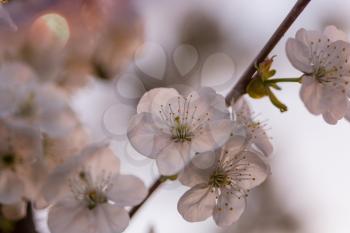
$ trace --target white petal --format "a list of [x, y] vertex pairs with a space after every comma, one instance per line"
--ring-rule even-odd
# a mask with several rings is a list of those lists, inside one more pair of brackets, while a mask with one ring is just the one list
[[213, 217], [217, 225], [222, 227], [229, 226], [238, 220], [244, 211], [246, 205], [246, 201], [244, 197], [238, 197], [241, 195], [233, 190], [229, 190], [225, 189], [227, 190], [222, 190], [222, 194], [219, 196], [217, 205], [215, 209], [214, 210]]
[[20, 201], [18, 202], [13, 204], [7, 205], [3, 205], [1, 209], [4, 217], [7, 219], [12, 220], [18, 220], [24, 218], [26, 215], [26, 209], [27, 205], [25, 201]]
[[129, 215], [126, 210], [125, 210], [121, 208], [116, 205], [107, 204], [103, 204], [96, 207], [96, 231], [93, 233], [120, 233], [124, 231], [127, 227], [129, 223]]
[[323, 117], [327, 123], [332, 124], [336, 124], [338, 120], [339, 120], [345, 116], [348, 105], [348, 100], [345, 94], [338, 90], [337, 89], [333, 90], [330, 88], [326, 88], [323, 92], [322, 102], [321, 103], [323, 107], [326, 111], [327, 112], [323, 113]]
[[273, 146], [271, 142], [269, 137], [267, 135], [262, 129], [259, 129], [263, 132], [260, 132], [256, 135], [259, 135], [254, 139], [254, 143], [258, 150], [259, 150], [266, 156], [268, 156], [272, 154], [273, 152]]
[[120, 167], [120, 162], [118, 158], [113, 152], [110, 148], [106, 147], [102, 148], [100, 148], [91, 158], [85, 161], [85, 163], [80, 164], [83, 165], [88, 168], [92, 176], [95, 177], [102, 171], [106, 172], [106, 174], [115, 174], [119, 173]]
[[332, 42], [335, 41], [339, 40], [348, 41], [348, 37], [346, 33], [345, 32], [340, 30], [333, 25], [329, 25], [331, 26], [327, 26], [324, 31], [323, 34], [329, 38]]
[[183, 195], [180, 199], [178, 203], [178, 210], [184, 219], [190, 222], [194, 222], [203, 221], [207, 219], [207, 218], [211, 216], [216, 203], [216, 193], [211, 191], [211, 189], [205, 184], [199, 184], [192, 188]]
[[96, 229], [94, 212], [90, 210], [85, 206], [81, 203], [77, 201], [72, 197], [67, 198], [62, 200], [55, 205], [49, 209], [48, 218], [48, 226], [51, 233], [75, 233], [79, 232], [94, 233], [102, 233], [104, 232], [99, 232], [94, 229]]
[[223, 119], [224, 120], [219, 120], [211, 121], [205, 125], [202, 129], [198, 129], [195, 133], [195, 135], [192, 140], [192, 150], [196, 152], [203, 152], [216, 149], [217, 148], [221, 146], [227, 141], [231, 134], [233, 129], [233, 123], [231, 120], [227, 120]]
[[249, 178], [240, 180], [238, 181], [238, 185], [242, 188], [246, 189], [251, 189], [259, 185], [266, 180], [267, 177], [270, 173], [270, 169], [268, 165], [263, 161], [260, 158], [259, 154], [257, 152], [255, 153], [251, 152], [247, 152], [245, 153], [244, 154], [244, 159], [242, 159], [241, 163], [245, 164], [249, 164], [246, 167], [245, 174], [249, 174]]
[[4, 171], [0, 173], [0, 203], [8, 204], [12, 204], [17, 202], [20, 201], [24, 193], [24, 185], [23, 183], [14, 172], [10, 171]]
[[159, 114], [159, 110], [161, 105], [167, 106], [166, 105], [169, 100], [180, 95], [175, 89], [171, 88], [155, 88], [145, 93], [140, 100], [137, 107], [137, 113], [146, 112], [154, 113], [155, 114]]
[[300, 96], [306, 107], [312, 114], [317, 115], [321, 114], [324, 110], [322, 105], [320, 104], [322, 96], [323, 96], [323, 90], [321, 84], [317, 82], [314, 78], [306, 76], [303, 76], [302, 86], [300, 90]]
[[112, 187], [107, 194], [110, 200], [112, 200], [116, 205], [121, 207], [128, 206], [133, 206], [141, 203], [147, 194], [147, 190], [143, 182], [138, 178], [134, 176], [130, 175], [117, 175], [112, 178], [111, 183], [112, 183]]
[[183, 170], [179, 175], [178, 179], [182, 184], [187, 186], [192, 187], [198, 184], [208, 182], [210, 176], [215, 168], [215, 162], [217, 158], [216, 154], [213, 152], [207, 152], [196, 155], [192, 160]]
[[[225, 99], [222, 95], [217, 94], [214, 89], [207, 87], [203, 87], [196, 92], [192, 93], [192, 96], [194, 96], [194, 100], [192, 104], [196, 106], [197, 108], [197, 114], [196, 118], [199, 118], [208, 117], [212, 120], [213, 120], [229, 119], [229, 112], [226, 106]], [[210, 115], [206, 116], [207, 112]]]
[[286, 47], [286, 54], [289, 60], [294, 67], [304, 73], [311, 73], [313, 70], [312, 66], [309, 61], [310, 53], [309, 49], [306, 45], [296, 39], [290, 38], [287, 40]]
[[217, 157], [214, 151], [206, 151], [208, 152], [199, 153], [195, 155], [191, 162], [192, 163], [194, 167], [201, 169], [208, 169], [214, 166], [214, 163], [217, 162]]
[[177, 142], [179, 143], [173, 142], [170, 144], [161, 151], [156, 160], [159, 171], [162, 175], [172, 175], [176, 174], [182, 169], [183, 169], [190, 160], [191, 159], [190, 148], [189, 144], [185, 142], [186, 143]]
[[155, 117], [150, 113], [143, 112], [132, 117], [129, 123], [127, 135], [129, 140], [131, 144], [135, 149], [137, 151], [143, 155], [151, 158], [155, 158], [163, 149], [171, 143], [171, 135], [162, 131], [161, 121], [159, 118]]

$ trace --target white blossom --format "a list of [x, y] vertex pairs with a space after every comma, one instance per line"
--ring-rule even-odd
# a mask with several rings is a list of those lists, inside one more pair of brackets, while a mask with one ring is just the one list
[[39, 84], [37, 78], [37, 77], [30, 67], [22, 63], [6, 63], [1, 66], [0, 71], [0, 88], [1, 92], [0, 109], [0, 116], [5, 116], [14, 120], [26, 123], [34, 127], [38, 127], [42, 132], [52, 136], [66, 136], [80, 124], [69, 105], [67, 96], [58, 88], [50, 84]]
[[145, 186], [141, 180], [131, 175], [119, 175], [119, 161], [105, 144], [88, 146], [78, 155], [72, 158], [62, 165], [57, 167], [49, 177], [46, 184], [43, 188], [44, 198], [53, 205], [49, 208], [48, 221], [49, 230], [53, 233], [59, 233], [64, 232], [69, 233], [84, 232], [99, 233], [122, 232], [128, 226], [129, 220], [128, 212], [124, 208], [128, 206], [133, 206], [138, 204], [143, 200], [147, 193]]
[[350, 94], [350, 64], [349, 62], [350, 48], [346, 34], [333, 26], [327, 26], [323, 33], [301, 29], [297, 32], [295, 38], [289, 38], [286, 45], [286, 49], [287, 57], [295, 68], [303, 72], [302, 85], [300, 92], [300, 96], [306, 107], [312, 114], [318, 115], [322, 115], [325, 121], [330, 124], [334, 124], [346, 115], [346, 112], [350, 106], [348, 98]]
[[247, 146], [251, 146], [256, 149], [260, 150], [265, 156], [271, 155], [273, 151], [273, 146], [271, 143], [270, 138], [267, 134], [265, 129], [267, 125], [263, 122], [256, 120], [254, 115], [251, 110], [248, 104], [243, 97], [232, 104], [232, 110], [234, 122], [234, 126], [233, 135], [240, 135], [246, 138], [246, 142]]
[[23, 198], [31, 199], [35, 195], [35, 191], [40, 178], [37, 178], [34, 164], [39, 160], [42, 154], [41, 147], [41, 141], [40, 132], [28, 126], [17, 124], [5, 119], [0, 119], [0, 203], [7, 204], [13, 204], [18, 202]]
[[193, 92], [186, 97], [181, 96], [175, 89], [169, 88], [156, 88], [144, 94], [139, 103], [137, 109], [138, 114], [130, 119], [127, 135], [132, 145], [137, 151], [143, 155], [156, 160], [158, 168], [161, 174], [166, 175], [172, 175], [180, 171], [191, 158], [196, 153], [212, 150], [224, 144], [229, 137], [232, 130], [232, 123], [229, 118], [229, 113], [225, 105], [224, 98], [220, 95], [216, 94], [214, 90], [210, 88], [202, 88], [197, 92]]
[[238, 220], [242, 214], [246, 206], [246, 198], [250, 189], [260, 184], [265, 180], [269, 173], [269, 167], [259, 158], [259, 152], [246, 149], [245, 144], [246, 139], [239, 136], [233, 136], [222, 148], [212, 152], [207, 152], [205, 156], [207, 157], [206, 162], [201, 161], [199, 166], [194, 161], [198, 159], [202, 160], [202, 156], [198, 156], [184, 169], [179, 178], [180, 182], [187, 186], [192, 187], [180, 199], [178, 203], [178, 210], [185, 220], [192, 222], [203, 221], [212, 216], [218, 226], [229, 226]]

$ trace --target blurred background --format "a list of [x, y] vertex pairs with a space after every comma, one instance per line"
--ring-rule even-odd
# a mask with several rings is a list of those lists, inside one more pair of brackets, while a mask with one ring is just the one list
[[[50, 65], [59, 63], [59, 67], [51, 66], [49, 70], [43, 69], [39, 53], [37, 62], [31, 55], [28, 60], [43, 74], [66, 89], [70, 96], [72, 106], [91, 135], [96, 140], [107, 137], [111, 139], [113, 149], [122, 161], [122, 172], [136, 174], [149, 186], [158, 176], [154, 163], [133, 150], [125, 137], [127, 120], [136, 110], [137, 101], [145, 91], [158, 86], [174, 86], [184, 93], [201, 86], [210, 86], [225, 95], [257, 54], [296, 2], [289, 0], [252, 0], [248, 1], [230, 0], [142, 0], [128, 1], [124, 0], [110, 1], [106, 0], [48, 1], [25, 1], [14, 0], [4, 4], [18, 30], [14, 33], [6, 27], [2, 33], [11, 33], [7, 41], [1, 41], [1, 49], [6, 50], [17, 42], [18, 33], [28, 33], [24, 28], [38, 32], [23, 40], [52, 43], [50, 22], [39, 16], [55, 13], [65, 20], [54, 18], [54, 42], [66, 48], [60, 61], [47, 61]], [[267, 99], [257, 100], [247, 99], [260, 120], [268, 120], [268, 133], [272, 138], [275, 149], [271, 162], [272, 174], [268, 181], [253, 191], [248, 199], [248, 207], [239, 222], [226, 229], [217, 228], [212, 219], [199, 223], [188, 223], [176, 212], [177, 200], [187, 190], [176, 182], [164, 184], [136, 215], [125, 233], [176, 233], [180, 232], [225, 233], [348, 233], [350, 229], [350, 168], [350, 155], [348, 145], [350, 138], [350, 124], [343, 120], [334, 126], [326, 124], [321, 117], [315, 117], [308, 112], [299, 98], [299, 84], [283, 84], [283, 91], [276, 93], [289, 108], [288, 112], [281, 114]], [[301, 74], [288, 63], [284, 50], [286, 39], [293, 36], [299, 28], [322, 30], [326, 26], [332, 24], [350, 34], [350, 2], [346, 0], [318, 0], [310, 3], [270, 55], [277, 55], [273, 66], [277, 71], [276, 77], [295, 77]], [[37, 213], [38, 229], [44, 233], [47, 229], [42, 222], [46, 213]], [[0, 59], [7, 60], [27, 53], [8, 53]], [[44, 49], [43, 56], [54, 58]], [[37, 26], [27, 26], [35, 21]], [[36, 45], [32, 43], [25, 48]]]

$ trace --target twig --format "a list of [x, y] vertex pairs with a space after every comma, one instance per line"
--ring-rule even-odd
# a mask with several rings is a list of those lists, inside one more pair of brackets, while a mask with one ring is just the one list
[[228, 94], [225, 99], [227, 105], [230, 105], [233, 100], [237, 100], [241, 96], [246, 93], [246, 88], [256, 71], [255, 65], [260, 63], [264, 61], [269, 54], [280, 40], [296, 19], [301, 13], [311, 0], [298, 0], [294, 6], [280, 25], [260, 52], [250, 65], [245, 71], [239, 80], [236, 84], [231, 90]]
[[162, 180], [160, 176], [153, 184], [150, 188], [149, 191], [148, 195], [145, 198], [140, 204], [132, 208], [129, 213], [130, 218], [132, 218], [135, 214], [140, 208], [152, 195], [158, 188], [162, 183]]

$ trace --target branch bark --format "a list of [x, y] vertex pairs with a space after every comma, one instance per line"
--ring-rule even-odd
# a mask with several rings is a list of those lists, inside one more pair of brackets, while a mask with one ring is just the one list
[[228, 94], [225, 99], [228, 106], [234, 101], [238, 99], [238, 98], [246, 93], [246, 88], [256, 71], [255, 65], [260, 63], [264, 61], [273, 49], [293, 23], [301, 13], [311, 0], [298, 0], [286, 17], [273, 34], [263, 48], [249, 66], [242, 75], [236, 84], [231, 90]]

